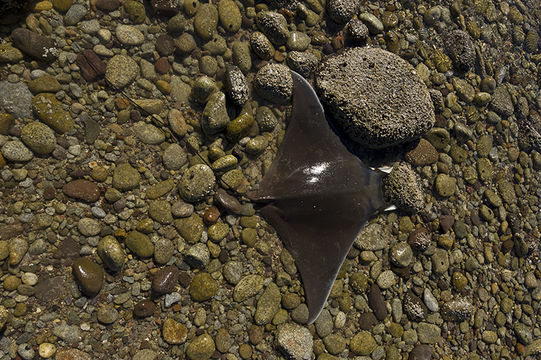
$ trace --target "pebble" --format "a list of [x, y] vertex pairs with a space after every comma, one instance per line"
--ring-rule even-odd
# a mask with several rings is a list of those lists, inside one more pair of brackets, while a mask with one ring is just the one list
[[123, 88], [135, 80], [139, 74], [139, 67], [137, 63], [131, 57], [124, 55], [116, 55], [108, 61], [106, 66], [105, 77], [108, 82], [116, 89], [121, 89]]
[[290, 71], [286, 66], [278, 64], [269, 64], [260, 69], [257, 73], [254, 82], [254, 86], [256, 93], [264, 99], [277, 104], [284, 104], [288, 102], [292, 95], [293, 89], [293, 80]]
[[134, 253], [137, 256], [141, 258], [147, 258], [152, 256], [154, 251], [154, 246], [152, 242], [148, 236], [138, 231], [132, 231], [127, 234], [126, 240], [126, 245], [130, 251]]
[[393, 271], [389, 270], [384, 270], [378, 277], [376, 281], [378, 285], [381, 289], [388, 289], [392, 287], [396, 284], [396, 277]]
[[286, 357], [301, 360], [310, 360], [313, 353], [313, 341], [312, 336], [307, 328], [291, 323], [287, 323], [278, 327], [276, 338], [277, 347]]
[[120, 270], [126, 261], [126, 256], [125, 252], [117, 240], [112, 236], [106, 236], [99, 241], [97, 248], [97, 253], [108, 269], [114, 272]]
[[135, 169], [128, 163], [117, 165], [113, 172], [112, 183], [114, 188], [120, 191], [128, 191], [134, 189], [138, 187], [141, 180], [139, 172]]
[[[323, 102], [330, 110], [334, 124], [352, 140], [370, 148], [382, 148], [415, 140], [430, 129], [435, 123], [434, 107], [428, 89], [409, 64], [397, 55], [378, 48], [356, 47], [347, 50], [338, 55], [326, 58], [318, 68], [315, 78], [315, 87]], [[392, 96], [394, 105], [391, 111], [388, 107], [387, 101]], [[394, 68], [392, 72], [385, 71], [389, 68]], [[368, 98], [372, 100], [368, 102], [362, 100]], [[396, 88], [389, 85], [396, 84]]]
[[163, 154], [162, 159], [164, 165], [166, 169], [171, 170], [177, 170], [181, 168], [187, 161], [187, 155], [184, 149], [180, 145], [173, 143], [166, 148]]
[[37, 60], [48, 62], [55, 60], [58, 55], [58, 50], [54, 41], [47, 37], [43, 36], [24, 28], [18, 28], [13, 30], [10, 36], [13, 42], [13, 45], [26, 54]]
[[383, 321], [388, 313], [386, 305], [385, 300], [378, 285], [374, 283], [371, 287], [368, 293], [368, 302], [370, 307], [374, 313], [374, 314], [379, 321]]
[[289, 31], [285, 17], [281, 13], [272, 11], [259, 11], [256, 17], [256, 23], [260, 31], [275, 45], [282, 45], [286, 43], [288, 39], [289, 35]]
[[64, 24], [68, 26], [72, 26], [77, 24], [81, 22], [82, 19], [86, 16], [87, 12], [87, 8], [85, 5], [76, 3], [71, 6], [64, 16]]
[[87, 48], [77, 55], [76, 63], [80, 68], [81, 74], [86, 81], [92, 82], [105, 75], [106, 71], [106, 65], [95, 52]]
[[391, 234], [388, 228], [376, 223], [372, 223], [362, 228], [356, 238], [354, 243], [356, 247], [362, 250], [377, 251], [386, 248], [391, 240]]
[[205, 301], [211, 298], [216, 294], [218, 285], [214, 279], [208, 273], [202, 272], [197, 274], [196, 274], [192, 280], [189, 290], [190, 295], [194, 301], [201, 302]]
[[64, 110], [60, 101], [59, 102], [53, 93], [39, 93], [32, 100], [32, 108], [34, 112], [40, 119], [42, 121], [59, 133], [65, 133], [71, 131], [74, 126], [74, 122], [70, 114]]
[[140, 45], [144, 42], [145, 38], [143, 34], [140, 30], [135, 27], [128, 25], [116, 25], [115, 32], [118, 39], [121, 44], [131, 46], [135, 46]]
[[196, 33], [201, 39], [206, 40], [210, 40], [216, 29], [218, 22], [218, 17], [219, 17], [217, 8], [213, 4], [209, 4], [205, 3], [200, 5], [195, 15], [193, 25]]
[[233, 0], [223, 0], [218, 3], [218, 9], [220, 24], [227, 32], [232, 33], [236, 33], [240, 29], [242, 22], [242, 17], [239, 8]]
[[319, 337], [324, 338], [332, 333], [333, 328], [332, 317], [332, 316], [328, 310], [324, 309], [321, 312], [315, 322], [316, 331]]
[[191, 360], [207, 360], [211, 358], [215, 351], [215, 345], [214, 341], [211, 336], [207, 334], [204, 334], [197, 337], [189, 343], [186, 352], [187, 357]]
[[155, 242], [154, 255], [154, 260], [156, 264], [160, 265], [165, 264], [170, 260], [173, 255], [175, 250], [175, 246], [171, 240], [164, 238], [160, 238]]
[[229, 122], [229, 116], [227, 112], [226, 105], [226, 95], [222, 92], [218, 91], [211, 94], [208, 98], [208, 100], [202, 114], [201, 124], [204, 132], [208, 135], [213, 135], [218, 133], [226, 128]]
[[423, 319], [427, 316], [427, 308], [418, 296], [414, 294], [410, 289], [404, 298], [403, 305], [404, 312], [408, 317], [412, 321], [419, 321]]
[[360, 20], [367, 26], [370, 33], [374, 35], [381, 33], [384, 29], [383, 23], [374, 15], [370, 13], [362, 13], [359, 17]]
[[45, 74], [45, 75], [32, 80], [27, 83], [28, 88], [31, 92], [35, 94], [45, 92], [55, 93], [61, 90], [61, 86], [57, 79], [49, 74]]
[[402, 267], [406, 267], [410, 265], [413, 260], [413, 253], [411, 248], [407, 242], [400, 242], [392, 247], [390, 251], [390, 257], [392, 262], [397, 266]]
[[416, 344], [412, 350], [409, 355], [408, 360], [431, 360], [432, 358], [432, 353], [433, 353], [432, 349], [429, 345], [423, 344]]
[[33, 153], [21, 142], [17, 140], [12, 141], [8, 141], [2, 146], [1, 151], [4, 158], [9, 161], [18, 162], [25, 162], [30, 161], [33, 157]]
[[439, 310], [439, 305], [437, 300], [432, 293], [429, 288], [425, 288], [423, 292], [423, 299], [426, 306], [430, 311], [434, 312], [438, 312]]
[[210, 253], [208, 248], [206, 244], [201, 243], [197, 243], [189, 248], [186, 252], [184, 260], [192, 267], [201, 269], [206, 267], [209, 263], [210, 259]]
[[229, 261], [224, 265], [223, 270], [223, 275], [224, 277], [230, 284], [235, 285], [241, 280], [244, 268], [241, 262], [235, 261]]
[[215, 185], [216, 179], [212, 170], [209, 166], [202, 164], [197, 164], [187, 169], [184, 173], [179, 183], [178, 187], [179, 193], [185, 201], [192, 202], [197, 202], [202, 200], [209, 195]]
[[166, 342], [170, 344], [181, 344], [185, 342], [187, 338], [188, 332], [186, 326], [182, 324], [171, 318], [169, 318], [164, 321], [163, 325], [162, 330], [163, 337]]
[[315, 54], [308, 52], [290, 51], [286, 59], [287, 64], [291, 70], [295, 71], [301, 75], [306, 78], [311, 78], [319, 62], [319, 60]]
[[437, 194], [442, 197], [449, 197], [455, 194], [456, 188], [456, 179], [445, 174], [440, 174], [436, 177], [435, 184], [435, 189]]
[[201, 217], [196, 214], [193, 214], [187, 217], [175, 220], [174, 224], [177, 230], [184, 240], [185, 240], [190, 244], [194, 244], [198, 242], [201, 238], [203, 231], [203, 221]]
[[254, 296], [259, 293], [262, 289], [264, 285], [264, 279], [261, 275], [252, 274], [244, 277], [237, 283], [233, 291], [233, 297], [234, 301], [238, 302], [242, 302]]
[[440, 340], [441, 336], [441, 329], [437, 325], [424, 322], [419, 322], [417, 329], [417, 334], [420, 342], [426, 344], [435, 344]]
[[343, 24], [346, 23], [356, 14], [359, 7], [359, 2], [356, 0], [329, 0], [326, 4], [329, 17], [335, 22], [339, 24]]
[[136, 317], [142, 318], [150, 316], [152, 316], [154, 313], [156, 306], [154, 302], [150, 300], [146, 299], [139, 301], [134, 307], [134, 308], [133, 312]]
[[56, 352], [56, 347], [53, 343], [44, 342], [39, 345], [38, 349], [38, 353], [40, 357], [47, 359], [52, 357]]
[[258, 325], [264, 325], [270, 323], [276, 313], [280, 308], [281, 299], [281, 295], [280, 291], [278, 287], [274, 282], [269, 283], [259, 299], [258, 300], [256, 310], [254, 317], [255, 323]]
[[96, 202], [100, 197], [100, 191], [96, 184], [90, 181], [82, 179], [78, 179], [72, 181], [68, 183], [63, 186], [62, 190], [64, 194], [75, 199], [90, 203]]
[[18, 345], [17, 349], [17, 353], [20, 355], [22, 359], [27, 360], [33, 359], [35, 355], [35, 351], [30, 344], [26, 343], [23, 343]]
[[249, 91], [248, 84], [246, 78], [240, 69], [240, 68], [234, 65], [229, 65], [226, 70], [224, 82], [225, 89], [228, 97], [235, 105], [240, 106], [244, 105], [247, 101], [249, 97]]
[[97, 295], [103, 286], [104, 280], [104, 272], [102, 268], [97, 264], [91, 260], [87, 258], [79, 258], [73, 261], [72, 269], [73, 275], [76, 280], [80, 286], [81, 289], [84, 294], [90, 297], [93, 297]]
[[97, 318], [100, 323], [107, 325], [114, 323], [118, 318], [119, 315], [118, 310], [116, 310], [113, 306], [109, 305], [104, 305], [99, 308], [97, 312]]
[[158, 358], [158, 354], [154, 351], [150, 349], [143, 349], [136, 352], [133, 358], [133, 360], [155, 360]]
[[376, 348], [377, 344], [374, 338], [370, 332], [363, 330], [354, 336], [350, 341], [349, 347], [352, 352], [357, 355], [367, 356], [371, 354], [374, 350]]

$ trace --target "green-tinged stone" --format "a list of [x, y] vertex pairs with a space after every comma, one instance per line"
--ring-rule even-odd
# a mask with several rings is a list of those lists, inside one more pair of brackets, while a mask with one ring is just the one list
[[189, 292], [193, 300], [200, 302], [205, 301], [211, 298], [216, 294], [218, 287], [217, 282], [212, 278], [210, 274], [203, 272], [195, 275], [190, 285]]
[[8, 135], [9, 131], [9, 130], [13, 125], [15, 121], [15, 118], [10, 114], [6, 113], [2, 113], [1, 115], [0, 113], [0, 135]]
[[106, 236], [98, 242], [97, 252], [100, 257], [106, 266], [112, 271], [117, 271], [121, 269], [124, 264], [126, 260], [126, 255], [123, 249], [116, 239], [112, 236]]
[[484, 193], [485, 196], [491, 205], [495, 207], [499, 207], [503, 205], [503, 203], [501, 197], [492, 190], [491, 189], [487, 189]]
[[46, 73], [46, 75], [30, 81], [27, 84], [30, 91], [35, 94], [42, 93], [55, 93], [61, 90], [61, 86], [59, 82], [52, 76]]
[[517, 202], [517, 198], [513, 184], [511, 182], [504, 180], [500, 180], [498, 183], [498, 190], [503, 200], [506, 204], [514, 204]]
[[32, 108], [35, 114], [42, 121], [59, 133], [63, 133], [73, 130], [74, 124], [71, 115], [62, 108], [62, 104], [57, 100], [54, 94], [50, 93], [42, 93], [35, 96], [32, 101]]
[[351, 339], [350, 344], [350, 349], [354, 354], [359, 355], [367, 356], [371, 354], [374, 349], [376, 348], [377, 344], [371, 333], [367, 331], [361, 331]]
[[271, 282], [266, 288], [261, 296], [258, 301], [256, 311], [254, 318], [256, 324], [260, 325], [264, 325], [270, 323], [278, 310], [279, 310], [281, 301], [281, 295], [280, 291], [278, 287], [275, 283]]
[[186, 218], [180, 218], [175, 220], [174, 224], [178, 232], [188, 243], [193, 244], [197, 243], [200, 239], [203, 232], [204, 227], [202, 218], [196, 214], [192, 214], [192, 215]]
[[146, 190], [146, 197], [151, 200], [157, 199], [158, 198], [168, 193], [173, 189], [175, 184], [173, 179], [167, 179], [169, 180], [162, 181], [158, 183], [153, 185]]
[[150, 203], [148, 210], [149, 216], [154, 220], [162, 224], [170, 224], [173, 220], [170, 203], [166, 200], [155, 200]]
[[218, 21], [218, 11], [214, 5], [210, 3], [206, 3], [200, 5], [195, 15], [194, 20], [194, 28], [196, 33], [201, 39], [206, 40], [210, 40], [213, 34], [216, 29]]
[[250, 247], [254, 247], [256, 243], [257, 239], [257, 233], [256, 229], [248, 228], [244, 229], [243, 228], [241, 235], [241, 239], [243, 243]]
[[187, 357], [191, 360], [207, 360], [211, 358], [215, 351], [215, 345], [214, 341], [211, 336], [207, 334], [202, 334], [204, 335], [199, 336], [190, 342], [186, 350]]
[[222, 175], [221, 179], [221, 183], [227, 188], [228, 187], [236, 190], [240, 192], [242, 190], [239, 188], [247, 183], [246, 177], [245, 179], [244, 175], [240, 169], [235, 169], [230, 171], [229, 171]]
[[435, 186], [436, 192], [439, 196], [446, 197], [452, 196], [455, 192], [456, 188], [456, 179], [445, 174], [440, 174], [436, 177]]
[[477, 168], [479, 179], [484, 182], [489, 182], [492, 180], [493, 176], [493, 166], [491, 162], [488, 158], [479, 158], [477, 164]]
[[453, 161], [457, 163], [461, 163], [465, 161], [468, 157], [469, 154], [467, 150], [464, 149], [456, 144], [452, 144], [450, 149], [449, 154], [453, 160]]
[[233, 0], [221, 0], [218, 4], [218, 10], [220, 23], [223, 28], [228, 32], [233, 33], [237, 32], [240, 28], [242, 23], [242, 17], [240, 11], [238, 7]]
[[138, 231], [131, 231], [127, 236], [126, 241], [126, 245], [130, 251], [131, 251], [137, 256], [143, 258], [147, 258], [153, 256], [154, 247], [153, 243], [147, 235], [142, 233]]
[[11, 43], [6, 42], [1, 44], [0, 45], [0, 63], [8, 63], [13, 64], [18, 62], [23, 59], [24, 56], [22, 52], [18, 49], [14, 47], [13, 47]]
[[25, 145], [29, 148], [35, 153], [43, 155], [51, 153], [55, 149], [56, 143], [56, 138], [54, 132], [51, 128], [44, 124], [38, 121], [34, 121], [24, 126], [21, 132], [21, 139]]
[[243, 137], [247, 134], [254, 123], [254, 118], [250, 115], [245, 112], [228, 123], [226, 131], [228, 139], [231, 141], [235, 141]]
[[71, 6], [72, 6], [73, 0], [53, 0], [53, 5], [55, 9], [59, 11], [64, 12], [68, 11]]
[[75, 278], [81, 288], [82, 292], [87, 296], [92, 297], [98, 294], [101, 289], [103, 285], [104, 279], [104, 272], [103, 268], [96, 263], [91, 260], [87, 258], [78, 258], [73, 262], [72, 267], [72, 271]]
[[219, 242], [226, 237], [229, 231], [229, 225], [225, 223], [219, 222], [218, 223], [211, 225], [208, 229], [208, 235], [211, 241], [218, 243]]
[[136, 24], [140, 24], [143, 23], [146, 17], [146, 13], [145, 9], [144, 4], [137, 1], [131, 0], [127, 0], [129, 1], [124, 2], [124, 9], [128, 15], [130, 20]]
[[261, 275], [252, 274], [244, 277], [238, 282], [233, 291], [233, 299], [237, 302], [241, 302], [247, 299], [256, 295], [263, 288], [264, 284], [264, 279]]
[[120, 191], [128, 191], [134, 189], [138, 187], [141, 179], [139, 172], [128, 163], [124, 163], [116, 167], [113, 173], [112, 183], [114, 188]]

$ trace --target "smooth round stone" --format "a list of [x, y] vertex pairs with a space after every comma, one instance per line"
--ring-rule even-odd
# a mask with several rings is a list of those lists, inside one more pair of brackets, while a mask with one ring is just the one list
[[28, 250], [29, 246], [27, 241], [24, 238], [18, 237], [13, 239], [9, 243], [9, 265], [13, 266], [17, 266], [21, 261], [24, 256]]
[[26, 272], [22, 274], [21, 279], [23, 283], [27, 285], [32, 286], [36, 285], [38, 281], [38, 276], [35, 274], [30, 272]]
[[242, 277], [242, 274], [244, 269], [243, 264], [237, 261], [228, 261], [224, 266], [223, 271], [223, 275], [226, 280], [231, 284], [235, 285], [239, 282]]
[[32, 108], [34, 112], [40, 119], [42, 121], [56, 131], [60, 133], [64, 133], [73, 129], [74, 123], [70, 113], [64, 110], [60, 101], [56, 99], [55, 94], [49, 93], [40, 93], [33, 97], [32, 102]]
[[226, 97], [224, 93], [220, 91], [216, 91], [209, 96], [202, 114], [201, 126], [205, 134], [212, 135], [219, 133], [225, 128], [226, 128], [230, 120], [227, 110], [226, 103]]
[[72, 5], [64, 16], [64, 24], [68, 26], [71, 26], [76, 24], [80, 22], [85, 16], [87, 12], [88, 11], [86, 6], [82, 4], [75, 4], [73, 5]]
[[156, 145], [162, 143], [165, 139], [165, 134], [159, 129], [155, 126], [151, 124], [146, 123], [141, 120], [133, 125], [133, 128], [136, 135], [143, 143], [151, 145]]
[[208, 273], [202, 272], [195, 275], [191, 283], [189, 290], [191, 296], [194, 301], [202, 302], [211, 298], [216, 294], [218, 286], [215, 280]]
[[153, 301], [146, 299], [139, 301], [134, 307], [133, 314], [137, 317], [143, 318], [146, 317], [153, 315], [154, 312], [156, 307], [155, 303]]
[[194, 38], [191, 34], [187, 33], [183, 33], [176, 39], [174, 43], [175, 45], [176, 51], [182, 55], [185, 55], [190, 53], [195, 49], [197, 45]]
[[154, 255], [154, 259], [155, 263], [159, 265], [166, 264], [174, 254], [175, 247], [174, 243], [170, 240], [165, 238], [159, 238], [155, 244]]
[[165, 341], [170, 344], [181, 344], [185, 342], [187, 337], [188, 330], [184, 325], [171, 318], [169, 318], [164, 321], [162, 329], [162, 334]]
[[35, 94], [44, 92], [55, 93], [61, 90], [61, 85], [56, 78], [48, 74], [44, 75], [36, 78], [28, 82], [28, 87], [31, 92]]
[[381, 33], [384, 29], [383, 23], [374, 15], [370, 13], [362, 13], [359, 17], [360, 20], [363, 21], [368, 28], [371, 34], [376, 34]]
[[114, 323], [118, 318], [119, 314], [118, 312], [113, 306], [109, 305], [105, 305], [100, 307], [97, 312], [97, 318], [100, 323], [107, 325]]
[[298, 31], [292, 31], [294, 32], [290, 32], [288, 40], [286, 45], [289, 50], [292, 51], [301, 51], [301, 52], [307, 49], [310, 44], [311, 40], [309, 36], [302, 32]]
[[151, 287], [153, 292], [158, 295], [170, 293], [174, 290], [179, 281], [180, 272], [178, 268], [174, 265], [170, 265], [158, 270], [154, 276]]
[[436, 177], [435, 186], [436, 192], [439, 196], [444, 197], [448, 197], [452, 196], [455, 192], [456, 188], [456, 179], [445, 174], [440, 174]]
[[185, 201], [192, 202], [197, 202], [203, 200], [212, 190], [215, 184], [216, 179], [212, 170], [209, 166], [202, 164], [196, 164], [185, 171], [178, 186], [179, 193]]
[[130, 20], [137, 24], [140, 24], [144, 22], [146, 17], [146, 11], [145, 6], [141, 3], [137, 1], [131, 0], [129, 0], [124, 2], [124, 8], [127, 13], [128, 13], [129, 17]]
[[56, 352], [56, 347], [53, 343], [44, 342], [39, 345], [38, 350], [38, 354], [43, 358], [48, 359], [46, 358], [51, 358]]
[[138, 187], [141, 179], [139, 172], [135, 169], [128, 163], [124, 163], [116, 167], [113, 173], [112, 183], [114, 188], [120, 191], [126, 191], [134, 189]]
[[62, 190], [64, 194], [70, 197], [90, 203], [97, 201], [100, 197], [100, 191], [96, 184], [90, 181], [83, 179], [78, 179], [73, 181], [72, 181], [63, 186]]
[[21, 142], [17, 140], [12, 141], [7, 141], [2, 147], [2, 154], [5, 159], [9, 161], [18, 162], [25, 162], [30, 161], [33, 157], [33, 153]]
[[396, 284], [396, 277], [394, 273], [390, 270], [387, 270], [383, 272], [378, 276], [377, 281], [378, 286], [382, 289], [388, 289], [392, 287]]
[[147, 189], [146, 194], [147, 198], [151, 200], [153, 200], [159, 198], [164, 195], [168, 193], [173, 189], [175, 184], [173, 179], [170, 179], [163, 181], [153, 185]]
[[17, 349], [17, 353], [21, 356], [21, 358], [25, 360], [29, 360], [34, 359], [35, 353], [35, 351], [30, 344], [27, 343], [23, 343], [18, 345]]
[[94, 236], [100, 233], [101, 229], [101, 225], [100, 224], [97, 220], [90, 218], [81, 218], [77, 224], [78, 229], [81, 234], [85, 236]]
[[218, 22], [218, 11], [214, 5], [206, 3], [200, 5], [195, 15], [193, 24], [196, 33], [201, 39], [206, 40], [210, 40], [212, 36], [216, 29]]
[[21, 281], [17, 276], [13, 275], [9, 275], [5, 277], [3, 281], [3, 286], [6, 291], [12, 291], [16, 289], [21, 283]]
[[122, 247], [118, 242], [113, 236], [106, 236], [98, 242], [97, 252], [100, 257], [109, 270], [113, 271], [117, 271], [121, 269], [124, 264], [126, 260], [126, 256], [125, 252]]
[[208, 360], [214, 354], [215, 350], [215, 345], [214, 341], [211, 336], [207, 334], [204, 334], [191, 341], [187, 348], [186, 353], [190, 360]]
[[143, 258], [152, 257], [154, 250], [154, 246], [152, 242], [148, 236], [138, 231], [131, 231], [127, 236], [126, 241], [126, 245], [130, 251], [131, 251], [137, 256]]
[[12, 46], [12, 44], [8, 43], [2, 43], [4, 44], [0, 44], [0, 63], [3, 63], [14, 64], [18, 62], [24, 58], [24, 56], [20, 50]]
[[165, 168], [169, 170], [177, 170], [181, 168], [187, 161], [187, 156], [186, 152], [179, 144], [173, 143], [166, 148], [163, 154], [162, 160]]
[[233, 291], [233, 299], [237, 302], [241, 302], [250, 298], [256, 295], [263, 288], [264, 284], [264, 279], [261, 275], [252, 274], [244, 277], [237, 283]]
[[250, 44], [247, 42], [235, 41], [231, 47], [232, 53], [232, 58], [234, 65], [238, 66], [241, 71], [245, 74], [251, 70], [252, 64], [251, 56], [250, 51]]
[[366, 356], [370, 355], [375, 348], [376, 348], [377, 344], [371, 333], [363, 330], [353, 337], [350, 342], [350, 349], [354, 354], [359, 355]]
[[107, 81], [111, 83], [114, 88], [119, 89], [124, 87], [129, 84], [136, 79], [139, 74], [139, 65], [130, 57], [126, 55], [116, 55], [107, 62], [105, 77]]
[[148, 213], [151, 219], [155, 220], [161, 224], [170, 224], [173, 220], [171, 209], [171, 206], [169, 202], [165, 200], [155, 200], [150, 203], [148, 209]]
[[145, 38], [143, 33], [138, 29], [132, 26], [128, 25], [118, 25], [115, 30], [118, 41], [124, 45], [128, 45], [133, 46], [140, 45], [144, 42]]
[[90, 297], [97, 295], [101, 289], [103, 285], [104, 279], [104, 273], [103, 268], [98, 265], [98, 264], [87, 258], [78, 258], [73, 262], [72, 266], [72, 270], [73, 274], [81, 289], [84, 294]]

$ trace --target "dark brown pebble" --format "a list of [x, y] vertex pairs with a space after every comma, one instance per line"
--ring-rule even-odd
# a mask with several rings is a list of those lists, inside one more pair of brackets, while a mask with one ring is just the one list
[[182, 287], [187, 288], [188, 288], [191, 282], [191, 279], [188, 273], [184, 271], [182, 272], [181, 272], [179, 277], [179, 281]]
[[230, 195], [223, 189], [218, 189], [216, 193], [214, 198], [218, 205], [225, 209], [227, 211], [233, 214], [240, 214], [242, 207], [239, 201], [235, 197]]
[[78, 179], [64, 185], [62, 190], [64, 194], [70, 197], [87, 202], [91, 203], [97, 201], [100, 197], [100, 191], [96, 184], [90, 181], [82, 179]]
[[76, 63], [81, 70], [81, 74], [87, 82], [91, 82], [101, 77], [105, 74], [106, 66], [105, 64], [94, 51], [87, 49], [79, 53], [76, 59]]
[[147, 317], [153, 315], [156, 307], [155, 303], [153, 301], [146, 299], [139, 301], [134, 307], [133, 314], [137, 317], [142, 318]]
[[374, 283], [371, 287], [368, 294], [368, 299], [369, 305], [377, 319], [381, 321], [384, 320], [387, 315], [387, 309], [384, 298], [378, 285]]
[[171, 68], [171, 66], [169, 63], [168, 59], [166, 57], [162, 57], [158, 59], [155, 64], [155, 69], [157, 73], [161, 74], [165, 74], [169, 72]]
[[218, 208], [215, 206], [210, 206], [205, 212], [203, 218], [204, 222], [208, 225], [210, 225], [215, 224], [218, 220], [220, 216], [220, 212]]
[[156, 40], [156, 49], [161, 56], [167, 56], [172, 55], [175, 49], [175, 40], [170, 35], [166, 34], [162, 35], [160, 35]]
[[57, 56], [58, 50], [54, 41], [51, 39], [33, 32], [27, 29], [22, 28], [18, 28], [12, 31], [11, 36], [14, 46], [26, 54], [37, 60], [49, 62], [54, 60]]
[[432, 350], [430, 346], [425, 344], [417, 344], [410, 353], [408, 357], [408, 360], [431, 360], [432, 358]]
[[371, 331], [369, 330], [371, 330], [373, 326], [377, 324], [377, 320], [375, 316], [372, 312], [361, 313], [359, 320], [359, 327], [363, 330]]
[[219, 261], [223, 264], [227, 262], [229, 259], [229, 254], [227, 250], [223, 249], [222, 249], [218, 257]]
[[55, 190], [53, 186], [49, 185], [44, 187], [43, 196], [44, 200], [49, 201], [55, 198], [56, 191]]
[[430, 142], [424, 139], [420, 139], [417, 146], [405, 154], [405, 159], [411, 164], [415, 166], [423, 166], [432, 164], [438, 161], [439, 155], [438, 151], [434, 147]]
[[251, 344], [255, 345], [259, 344], [263, 339], [264, 329], [262, 326], [252, 325], [249, 330], [249, 339]]
[[171, 293], [179, 282], [180, 271], [176, 266], [170, 265], [158, 270], [154, 276], [152, 283], [152, 291], [156, 294], [161, 295]]
[[82, 291], [86, 296], [92, 297], [98, 294], [101, 289], [103, 285], [104, 279], [104, 271], [102, 267], [88, 258], [78, 258], [73, 262], [72, 267], [72, 272]]
[[97, 0], [96, 3], [96, 8], [100, 9], [100, 10], [108, 12], [116, 10], [120, 5], [120, 1], [118, 0]]
[[442, 232], [443, 233], [447, 233], [453, 225], [455, 221], [454, 216], [452, 215], [442, 215], [439, 220], [440, 228]]

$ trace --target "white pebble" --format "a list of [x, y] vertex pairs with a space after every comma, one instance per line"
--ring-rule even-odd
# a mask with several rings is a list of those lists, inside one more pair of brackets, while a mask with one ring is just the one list
[[36, 274], [28, 272], [22, 274], [21, 279], [24, 284], [32, 286], [36, 284], [38, 280], [38, 276]]

